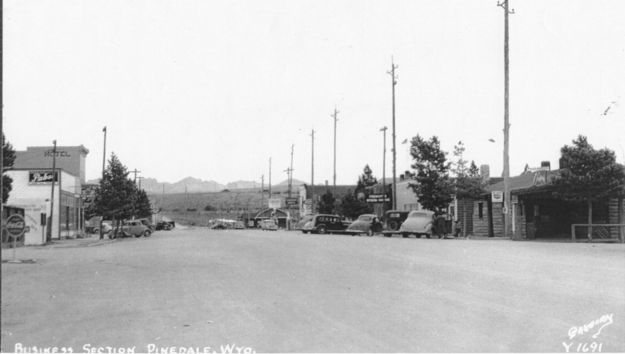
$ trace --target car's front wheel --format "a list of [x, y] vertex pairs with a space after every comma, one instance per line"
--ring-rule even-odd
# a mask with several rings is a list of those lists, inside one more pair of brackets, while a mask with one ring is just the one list
[[325, 225], [320, 225], [317, 230], [319, 234], [325, 234], [327, 233], [327, 229], [326, 229]]
[[144, 237], [150, 237], [151, 235], [151, 231], [149, 230], [145, 230], [143, 234]]

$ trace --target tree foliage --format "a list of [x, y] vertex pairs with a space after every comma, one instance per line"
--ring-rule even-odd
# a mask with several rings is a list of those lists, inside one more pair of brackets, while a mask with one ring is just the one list
[[117, 220], [139, 217], [148, 217], [152, 215], [152, 210], [150, 202], [144, 190], [140, 190], [132, 180], [128, 178], [129, 173], [127, 168], [123, 165], [116, 155], [113, 153], [104, 172], [104, 175], [96, 191], [94, 201], [88, 213], [91, 215], [101, 215], [105, 218], [113, 218]]
[[[3, 147], [2, 145], [3, 161], [3, 165], [4, 169], [10, 168], [13, 166], [15, 159], [15, 151], [12, 145], [5, 140], [5, 137], [3, 133], [2, 137]], [[3, 186], [2, 189], [2, 203], [6, 203], [7, 200], [12, 189], [12, 181], [13, 181], [11, 177], [3, 174], [2, 177]]]
[[588, 212], [588, 219], [587, 223], [591, 225], [587, 231], [590, 239], [592, 232], [592, 210], [594, 201], [620, 193], [625, 193], [625, 171], [623, 166], [616, 163], [616, 158], [614, 152], [608, 149], [595, 150], [588, 142], [585, 136], [579, 135], [577, 139], [572, 141], [572, 146], [565, 145], [561, 150], [561, 166], [560, 175], [553, 182], [559, 195], [567, 199], [586, 200]]
[[135, 206], [135, 216], [139, 218], [146, 218], [151, 217], [153, 213], [151, 203], [144, 189], [137, 190], [137, 194]]
[[373, 176], [372, 170], [367, 163], [363, 169], [363, 174], [359, 176], [359, 177], [355, 191], [355, 195], [358, 199], [358, 200], [362, 201], [366, 200], [372, 189], [377, 183], [377, 178]]
[[414, 162], [411, 166], [416, 172], [415, 178], [415, 182], [411, 182], [410, 186], [416, 195], [420, 204], [426, 209], [439, 213], [446, 209], [452, 199], [452, 194], [455, 192], [449, 176], [450, 164], [447, 162], [446, 153], [441, 150], [440, 143], [437, 137], [433, 136], [428, 141], [417, 135], [411, 139], [411, 150], [410, 152]]
[[588, 142], [585, 136], [579, 135], [577, 139], [573, 140], [573, 146], [564, 145], [561, 149], [561, 164], [564, 168], [560, 169], [560, 176], [554, 180], [554, 184], [558, 187], [558, 191], [561, 195], [570, 199], [574, 199], [595, 200], [604, 198], [620, 190], [622, 193], [625, 183], [625, 172], [622, 165], [616, 163], [615, 153], [608, 149], [595, 150]]
[[335, 203], [336, 199], [333, 195], [328, 189], [326, 193], [321, 196], [320, 201], [318, 204], [318, 212], [322, 214], [333, 214], [335, 209]]
[[363, 214], [367, 214], [372, 212], [373, 208], [369, 204], [364, 201], [359, 200], [355, 191], [353, 193], [351, 190], [341, 198], [341, 202], [338, 207], [338, 211], [340, 215], [353, 219], [354, 219]]
[[484, 191], [484, 183], [479, 173], [479, 170], [474, 161], [471, 161], [470, 165], [468, 165], [468, 161], [464, 159], [464, 153], [466, 149], [462, 141], [460, 141], [454, 146], [454, 150], [453, 154], [456, 160], [451, 164], [451, 171], [454, 176], [453, 188], [457, 199], [478, 199]]

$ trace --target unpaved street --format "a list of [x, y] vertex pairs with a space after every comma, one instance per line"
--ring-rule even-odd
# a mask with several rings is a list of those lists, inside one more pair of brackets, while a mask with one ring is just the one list
[[[94, 239], [64, 241], [50, 246], [17, 249], [18, 259], [36, 259], [36, 264], [2, 264], [2, 352], [21, 347], [56, 347], [80, 351], [110, 347], [115, 349], [132, 348], [141, 353], [156, 348], [174, 347], [177, 351], [193, 349], [221, 351], [223, 345], [235, 345], [261, 352], [378, 352], [549, 351], [564, 352], [593, 347], [602, 351], [625, 351], [625, 244], [579, 244], [493, 240], [437, 240], [331, 235], [309, 235], [284, 231], [176, 229], [170, 232], [156, 232], [152, 237], [99, 242]], [[11, 250], [2, 250], [3, 260], [11, 257]], [[582, 327], [580, 335], [572, 332], [571, 327]]]

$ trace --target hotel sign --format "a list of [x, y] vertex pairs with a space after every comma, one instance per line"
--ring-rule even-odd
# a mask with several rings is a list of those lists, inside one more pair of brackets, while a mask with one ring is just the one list
[[53, 182], [53, 178], [55, 182], [58, 182], [58, 171], [53, 174], [53, 172], [51, 171], [29, 171], [29, 184], [48, 184]]

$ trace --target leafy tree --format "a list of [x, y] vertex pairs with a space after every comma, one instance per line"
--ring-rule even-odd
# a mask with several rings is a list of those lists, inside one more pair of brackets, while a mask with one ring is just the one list
[[333, 195], [328, 189], [326, 193], [321, 196], [320, 201], [318, 204], [318, 209], [319, 213], [326, 214], [330, 214], [334, 213], [335, 205], [334, 206], [336, 199]]
[[[454, 175], [453, 186], [455, 196], [458, 200], [467, 199], [478, 199], [484, 192], [484, 182], [480, 175], [479, 170], [474, 161], [471, 161], [470, 165], [468, 165], [468, 161], [464, 159], [464, 153], [466, 149], [462, 141], [460, 141], [454, 146], [454, 150], [453, 154], [456, 160], [451, 164], [451, 171]], [[463, 223], [462, 228], [463, 232], [463, 236], [466, 236], [467, 227], [465, 222], [468, 217], [466, 208], [464, 203], [459, 203], [457, 212]]]
[[355, 219], [360, 215], [370, 213], [373, 211], [372, 207], [367, 203], [358, 199], [356, 193], [350, 190], [348, 193], [341, 198], [341, 202], [338, 207], [339, 214], [349, 218]]
[[372, 171], [368, 164], [363, 168], [363, 174], [359, 177], [355, 191], [355, 195], [360, 201], [364, 201], [370, 193], [371, 189], [377, 184], [377, 178], [373, 176]]
[[119, 227], [119, 220], [125, 219], [134, 215], [137, 197], [136, 186], [134, 182], [127, 177], [129, 173], [127, 169], [120, 161], [114, 153], [113, 153], [107, 167], [104, 172], [104, 175], [96, 192], [91, 212], [101, 215], [105, 218], [112, 218], [118, 221], [116, 226]]
[[[592, 224], [592, 212], [593, 202], [619, 192], [625, 192], [625, 171], [623, 166], [616, 163], [615, 153], [608, 149], [595, 150], [588, 142], [585, 136], [579, 135], [577, 139], [572, 141], [572, 146], [565, 145], [561, 150], [561, 165], [560, 176], [555, 179], [553, 183], [557, 188], [558, 193], [563, 197], [572, 200], [581, 200], [586, 201], [588, 209], [588, 224]], [[590, 236], [592, 232], [591, 226], [588, 230]]]
[[410, 186], [416, 195], [420, 204], [425, 208], [440, 214], [448, 206], [452, 199], [451, 195], [455, 192], [449, 177], [450, 164], [447, 162], [446, 153], [441, 150], [439, 139], [435, 136], [426, 141], [418, 135], [411, 139], [411, 155], [414, 161], [411, 167], [416, 170], [415, 183], [410, 183]]
[[[3, 133], [2, 137], [3, 147], [2, 145], [3, 161], [3, 169], [11, 168], [13, 166], [15, 159], [15, 151], [12, 145], [5, 140], [5, 137]], [[12, 189], [12, 179], [10, 176], [2, 174], [2, 203], [6, 203], [7, 200]]]
[[144, 189], [140, 190], [136, 190], [136, 200], [134, 208], [136, 217], [140, 218], [144, 218], [151, 217], [153, 213], [151, 204], [149, 199]]
[[475, 199], [480, 197], [484, 191], [483, 181], [479, 173], [479, 170], [474, 161], [467, 167], [468, 161], [464, 159], [465, 148], [463, 142], [459, 141], [454, 147], [454, 152], [453, 154], [456, 159], [451, 166], [451, 171], [455, 177], [453, 188], [457, 199]]

